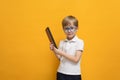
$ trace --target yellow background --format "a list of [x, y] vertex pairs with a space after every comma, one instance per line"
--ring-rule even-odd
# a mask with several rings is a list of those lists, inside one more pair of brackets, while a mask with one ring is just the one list
[[82, 58], [81, 69], [82, 67], [82, 76], [83, 80], [120, 80], [120, 1], [114, 0], [1, 0], [0, 3], [0, 80], [55, 80], [56, 72], [59, 62], [54, 55], [49, 49], [49, 43], [48, 39], [44, 30], [47, 26], [49, 26], [52, 32], [58, 46], [58, 44], [60, 39], [64, 39], [65, 37], [63, 30], [62, 32], [61, 22], [64, 17], [68, 15], [72, 15], [77, 17], [79, 21], [79, 30], [77, 34], [78, 36], [84, 40], [85, 44], [85, 49]]

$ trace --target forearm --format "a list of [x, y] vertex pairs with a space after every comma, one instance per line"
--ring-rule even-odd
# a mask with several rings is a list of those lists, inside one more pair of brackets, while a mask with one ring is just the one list
[[51, 49], [55, 54], [56, 57], [60, 60], [61, 55], [62, 56], [68, 59], [73, 62], [77, 63], [80, 59], [81, 55], [81, 51], [76, 51], [75, 55], [73, 56], [74, 55], [70, 55], [58, 49], [51, 45]]
[[50, 44], [50, 48], [58, 59], [59, 59], [59, 61], [61, 56], [56, 53], [54, 49], [56, 49], [53, 44]]
[[61, 55], [70, 60], [73, 62], [77, 63], [79, 60], [80, 59], [75, 56], [71, 55], [70, 55], [66, 53], [63, 52], [59, 54], [61, 54]]
[[60, 60], [61, 55], [59, 55], [54, 51], [53, 51], [58, 60]]
[[60, 54], [58, 55], [63, 56], [68, 59], [71, 60], [71, 61], [76, 63], [80, 60], [81, 54], [77, 54], [76, 52], [76, 55], [72, 56], [74, 55], [70, 55], [62, 51], [55, 49], [57, 50], [53, 50], [57, 53], [55, 54]]

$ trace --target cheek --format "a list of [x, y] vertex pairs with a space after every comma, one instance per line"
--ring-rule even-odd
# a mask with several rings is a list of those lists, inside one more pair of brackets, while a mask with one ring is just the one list
[[75, 32], [70, 33], [73, 35], [74, 35], [77, 33]]

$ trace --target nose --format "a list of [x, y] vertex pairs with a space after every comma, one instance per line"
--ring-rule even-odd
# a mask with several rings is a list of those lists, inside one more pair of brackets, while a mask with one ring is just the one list
[[70, 33], [71, 31], [69, 28], [68, 32]]

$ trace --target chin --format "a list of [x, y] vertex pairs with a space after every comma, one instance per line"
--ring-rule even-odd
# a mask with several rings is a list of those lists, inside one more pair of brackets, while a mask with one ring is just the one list
[[70, 39], [71, 39], [75, 36], [73, 35], [69, 35], [67, 36], [69, 40]]

